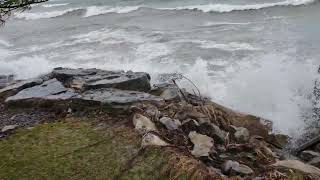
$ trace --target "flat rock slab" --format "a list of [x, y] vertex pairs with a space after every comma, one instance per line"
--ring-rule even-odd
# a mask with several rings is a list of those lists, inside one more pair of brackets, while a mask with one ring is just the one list
[[146, 93], [134, 91], [129, 91], [114, 89], [98, 89], [96, 90], [88, 90], [74, 98], [73, 99], [73, 103], [75, 106], [79, 105], [88, 106], [92, 105], [103, 106], [112, 106], [112, 108], [117, 108], [126, 107], [126, 105], [130, 105], [134, 103], [146, 101], [162, 101], [162, 99], [160, 98]]
[[96, 69], [75, 69], [59, 68], [55, 68], [52, 73], [52, 78], [56, 78], [67, 86], [82, 90], [87, 90], [105, 88], [115, 88], [123, 90], [128, 90], [148, 92], [151, 88], [150, 81], [150, 75], [146, 73], [142, 72], [137, 72], [127, 71], [129, 72], [121, 71], [108, 71]]
[[43, 83], [43, 79], [39, 78], [34, 78], [36, 79], [32, 79], [20, 81], [10, 85], [4, 88], [0, 89], [0, 100], [8, 97], [14, 95], [20, 91], [27, 88], [38, 85], [42, 83]]
[[50, 100], [54, 101], [67, 100], [77, 95], [78, 94], [73, 91], [75, 90], [69, 89], [64, 87], [61, 82], [60, 82], [56, 79], [53, 79], [46, 81], [40, 85], [34, 86], [23, 90], [19, 92], [15, 95], [7, 98], [5, 101], [7, 103], [17, 103], [26, 101], [34, 103], [40, 100]]

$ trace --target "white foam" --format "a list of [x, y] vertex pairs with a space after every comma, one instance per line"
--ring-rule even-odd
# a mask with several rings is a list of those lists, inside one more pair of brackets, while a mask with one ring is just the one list
[[31, 12], [23, 12], [15, 13], [14, 16], [19, 19], [33, 20], [42, 19], [52, 18], [64, 15], [64, 14], [69, 13], [73, 11], [83, 9], [81, 8], [68, 8], [70, 9], [62, 10], [53, 11], [43, 12], [37, 12], [39, 13]]
[[85, 15], [83, 16], [86, 17], [87, 17], [99, 15], [110, 13], [127, 13], [138, 10], [141, 7], [139, 6], [129, 6], [119, 7], [101, 6], [89, 6], [91, 7], [87, 7], [86, 11], [87, 10]]
[[211, 4], [201, 5], [185, 6], [173, 8], [163, 8], [161, 9], [170, 10], [198, 10], [204, 12], [218, 12], [222, 13], [236, 11], [251, 10], [255, 10], [272, 7], [281, 6], [297, 6], [309, 4], [314, 2], [317, 0], [286, 0], [286, 1], [270, 3], [253, 4], [245, 5], [240, 5], [220, 4]]
[[9, 47], [14, 46], [12, 44], [4, 40], [0, 39], [0, 46]]
[[228, 25], [248, 25], [253, 23], [251, 22], [238, 23], [234, 22], [207, 22], [202, 25], [203, 26], [213, 26]]
[[170, 54], [172, 51], [166, 44], [162, 43], [143, 43], [137, 47], [136, 54], [137, 59], [151, 60], [152, 59]]
[[55, 7], [64, 6], [69, 5], [69, 3], [58, 3], [56, 4], [45, 4], [41, 6], [47, 8]]

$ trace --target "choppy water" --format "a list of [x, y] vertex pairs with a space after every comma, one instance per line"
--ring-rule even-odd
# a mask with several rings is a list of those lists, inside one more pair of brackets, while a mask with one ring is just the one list
[[[0, 74], [14, 73], [20, 78], [28, 78], [47, 72], [52, 68], [58, 66], [81, 67], [94, 67], [106, 69], [120, 69], [150, 72], [155, 80], [160, 73], [180, 72], [194, 81], [199, 87], [202, 93], [225, 105], [230, 106], [240, 111], [252, 113], [273, 120], [277, 129], [284, 133], [297, 134], [304, 125], [304, 120], [309, 120], [312, 107], [312, 93], [317, 67], [320, 63], [320, 22], [320, 3], [316, 0], [172, 0], [52, 0], [47, 3], [34, 6], [32, 10], [14, 14], [4, 27], [0, 29]], [[189, 83], [182, 86], [189, 87]]]

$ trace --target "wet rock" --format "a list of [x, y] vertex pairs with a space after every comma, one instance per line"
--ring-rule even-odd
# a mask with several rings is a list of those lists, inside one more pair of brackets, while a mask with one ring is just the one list
[[271, 144], [276, 147], [280, 149], [281, 149], [285, 148], [288, 143], [289, 139], [289, 137], [285, 135], [281, 134], [271, 134], [267, 137], [266, 141], [270, 144]]
[[126, 72], [122, 71], [110, 71], [95, 69], [75, 69], [61, 68], [57, 68], [53, 70], [51, 77], [59, 79], [58, 80], [62, 82], [67, 86], [72, 87], [78, 89], [85, 89], [87, 90], [105, 88], [114, 88], [124, 90], [142, 91], [145, 92], [149, 91], [151, 89], [150, 80], [150, 75], [146, 73], [140, 72], [134, 72], [130, 71]]
[[151, 133], [147, 133], [147, 134], [143, 136], [142, 141], [142, 147], [151, 146], [167, 146], [170, 145], [161, 139], [156, 135]]
[[14, 75], [0, 75], [0, 89], [1, 89], [5, 87], [11, 83], [14, 79]]
[[304, 173], [320, 176], [320, 169], [314, 166], [306, 164], [300, 161], [296, 160], [286, 160], [282, 161], [279, 161], [272, 165], [272, 166], [277, 167], [282, 167], [291, 169], [295, 169], [300, 171]]
[[160, 122], [164, 125], [165, 125], [168, 130], [175, 130], [179, 128], [180, 125], [181, 127], [181, 123], [180, 121], [176, 119], [172, 119], [168, 117], [162, 117], [160, 120]]
[[250, 135], [248, 129], [241, 127], [231, 126], [231, 127], [234, 132], [234, 137], [237, 142], [242, 142], [240, 143], [248, 142], [248, 141], [250, 137]]
[[184, 122], [182, 123], [181, 128], [185, 134], [189, 134], [192, 131], [198, 131], [199, 125], [200, 124], [196, 121], [192, 119], [187, 119], [186, 121], [182, 121]]
[[4, 126], [1, 131], [3, 133], [7, 133], [5, 132], [11, 131], [17, 128], [19, 126], [17, 125], [7, 125], [9, 126]]
[[314, 166], [315, 166], [319, 168], [320, 166], [320, 157], [316, 157], [312, 159], [307, 163]]
[[24, 89], [41, 84], [43, 81], [43, 79], [39, 78], [34, 78], [36, 79], [31, 79], [17, 82], [8, 86], [7, 86], [4, 88], [0, 89], [0, 100], [5, 100], [7, 97], [15, 95], [15, 94]]
[[209, 154], [214, 146], [214, 142], [212, 138], [205, 135], [199, 134], [194, 131], [191, 131], [188, 136], [193, 144], [194, 144], [194, 147], [192, 151], [191, 150], [191, 154], [195, 156], [196, 157], [200, 157], [209, 156]]
[[7, 98], [5, 102], [10, 104], [14, 104], [19, 105], [27, 103], [33, 104], [41, 102], [42, 103], [47, 100], [49, 101], [53, 101], [58, 102], [62, 100], [69, 100], [73, 97], [77, 95], [74, 91], [75, 90], [65, 88], [57, 79], [52, 79], [44, 82], [40, 85], [35, 86], [22, 90], [15, 95]]
[[254, 171], [249, 167], [245, 165], [239, 163], [235, 161], [229, 160], [227, 160], [227, 161], [223, 163], [222, 168], [222, 172], [227, 175], [235, 175], [239, 174], [244, 175], [249, 175], [254, 173]]
[[166, 100], [180, 100], [180, 92], [178, 88], [175, 84], [171, 83], [164, 83], [160, 84], [157, 84], [153, 85], [153, 87], [150, 91], [149, 93], [154, 95], [159, 96]]
[[163, 100], [160, 98], [146, 93], [134, 91], [129, 91], [114, 89], [95, 89], [97, 90], [92, 90], [86, 91], [80, 95], [74, 98], [73, 99], [73, 105], [76, 109], [81, 107], [96, 106], [102, 106], [107, 109], [109, 108], [112, 109], [121, 109], [128, 110], [131, 105], [135, 103], [147, 101], [150, 102], [158, 102]]
[[201, 123], [199, 126], [198, 131], [199, 133], [204, 134], [208, 136], [213, 138], [214, 139], [216, 143], [222, 144], [226, 141], [225, 140], [227, 133], [219, 128], [219, 127], [211, 123]]
[[133, 123], [135, 127], [135, 129], [142, 133], [145, 133], [151, 131], [155, 131], [157, 130], [155, 124], [148, 118], [140, 114], [136, 113], [135, 115], [134, 113], [133, 119]]
[[306, 150], [307, 151], [302, 151], [300, 154], [300, 158], [305, 161], [309, 161], [317, 157], [320, 157], [320, 153], [312, 151]]

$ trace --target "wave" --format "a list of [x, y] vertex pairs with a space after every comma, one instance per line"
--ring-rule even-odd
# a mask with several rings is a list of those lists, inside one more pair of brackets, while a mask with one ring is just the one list
[[45, 12], [31, 13], [24, 12], [20, 13], [16, 13], [14, 16], [19, 19], [33, 20], [42, 19], [53, 18], [61, 16], [77, 11], [82, 10], [82, 8], [69, 8], [71, 9], [61, 10]]
[[61, 3], [59, 4], [46, 4], [41, 6], [47, 8], [55, 7], [64, 6], [69, 5], [69, 3]]
[[129, 6], [119, 7], [101, 6], [91, 6], [86, 8], [86, 15], [85, 13], [84, 17], [87, 17], [99, 15], [110, 13], [127, 13], [138, 10], [141, 7], [139, 6]]
[[310, 4], [315, 2], [317, 0], [286, 0], [286, 1], [271, 3], [252, 4], [250, 5], [240, 5], [220, 4], [210, 4], [202, 5], [186, 6], [171, 8], [160, 8], [163, 10], [198, 10], [206, 13], [207, 12], [218, 12], [223, 13], [235, 11], [254, 10], [256, 10], [273, 7], [282, 6], [297, 6]]

